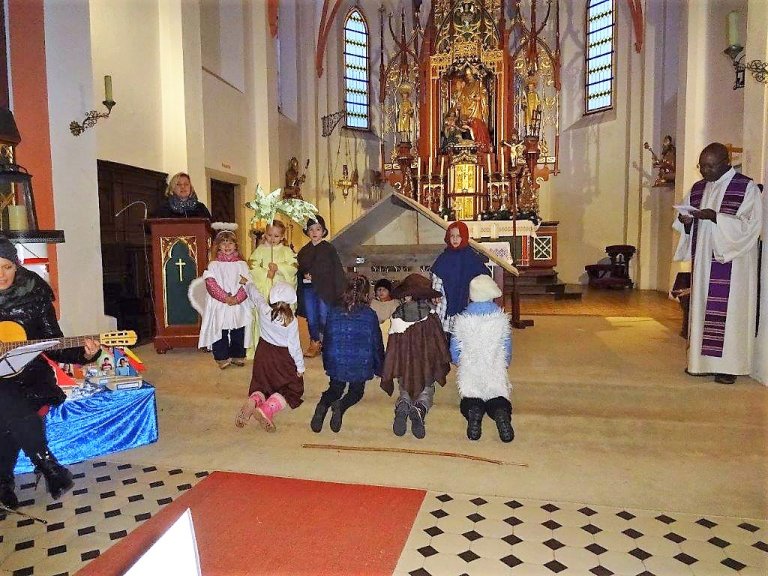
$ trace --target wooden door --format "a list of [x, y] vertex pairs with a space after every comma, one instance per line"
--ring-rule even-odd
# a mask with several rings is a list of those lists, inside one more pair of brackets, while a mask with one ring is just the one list
[[232, 223], [236, 222], [235, 201], [236, 189], [236, 185], [227, 182], [211, 179], [211, 210], [212, 222], [225, 222]]
[[117, 329], [131, 329], [136, 331], [141, 342], [153, 338], [155, 328], [150, 281], [151, 269], [151, 252], [144, 221], [148, 215], [154, 212], [163, 198], [166, 187], [167, 174], [111, 162], [97, 161], [104, 300], [106, 314], [117, 318]]

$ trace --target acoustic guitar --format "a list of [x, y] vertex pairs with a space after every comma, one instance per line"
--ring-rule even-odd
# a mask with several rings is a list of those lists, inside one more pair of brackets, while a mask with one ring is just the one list
[[[70, 337], [56, 337], [32, 340], [27, 340], [24, 327], [14, 321], [0, 321], [0, 354], [5, 354], [9, 351], [20, 346], [44, 342], [57, 341], [58, 343], [47, 350], [53, 350], [84, 346], [86, 338], [95, 340], [104, 346], [130, 346], [136, 344], [137, 336], [135, 332], [131, 330], [115, 331], [93, 335]], [[14, 373], [3, 376], [10, 377], [22, 371], [23, 367]]]

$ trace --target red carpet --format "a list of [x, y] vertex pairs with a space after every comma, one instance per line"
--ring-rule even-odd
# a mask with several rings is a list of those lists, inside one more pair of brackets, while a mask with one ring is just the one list
[[364, 485], [341, 484], [232, 473], [214, 472], [76, 574], [80, 576], [122, 575], [187, 507], [192, 510], [203, 576], [234, 576], [255, 574], [280, 576], [323, 575], [371, 576], [392, 574], [424, 497], [425, 491]]

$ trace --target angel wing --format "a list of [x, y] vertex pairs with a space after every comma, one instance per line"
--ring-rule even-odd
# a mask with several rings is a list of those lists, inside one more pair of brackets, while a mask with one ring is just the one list
[[207, 292], [205, 284], [205, 279], [202, 277], [198, 277], [191, 281], [188, 290], [188, 298], [193, 308], [202, 316], [203, 316], [206, 307], [207, 297]]

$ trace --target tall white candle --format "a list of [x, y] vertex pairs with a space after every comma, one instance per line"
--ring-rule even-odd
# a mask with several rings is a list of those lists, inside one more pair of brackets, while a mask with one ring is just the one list
[[487, 154], [486, 159], [487, 157], [487, 170], [489, 177], [492, 171], [491, 168], [491, 159], [490, 154]]
[[505, 152], [504, 148], [500, 148], [501, 158], [501, 174], [503, 175], [505, 171]]
[[8, 205], [8, 214], [9, 230], [28, 230], [26, 207], [22, 205]]
[[727, 16], [727, 38], [729, 46], [735, 46], [739, 45], [739, 12], [735, 11], [730, 11]]
[[112, 79], [110, 75], [104, 76], [105, 94], [105, 101], [112, 101], [113, 99], [112, 83]]
[[428, 169], [428, 176], [430, 176], [431, 178], [432, 172], [432, 158], [431, 154], [429, 158]]
[[445, 157], [445, 156], [441, 156], [440, 171], [441, 178], [444, 173]]
[[421, 179], [421, 162], [420, 157], [418, 157], [416, 158], [417, 164], [417, 180], [420, 181]]

